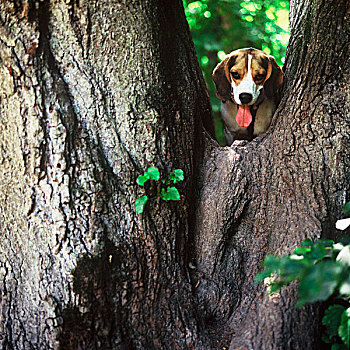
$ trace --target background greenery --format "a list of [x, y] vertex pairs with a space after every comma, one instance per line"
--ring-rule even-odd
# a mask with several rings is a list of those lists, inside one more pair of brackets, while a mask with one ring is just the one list
[[[298, 301], [295, 307], [299, 307], [307, 303], [312, 303], [322, 301], [326, 301], [325, 305], [329, 307], [323, 312], [322, 323], [323, 327], [322, 332], [322, 341], [330, 345], [326, 349], [337, 350], [350, 350], [350, 251], [349, 238], [343, 238], [341, 242], [336, 243], [330, 240], [320, 240], [313, 242], [308, 238], [301, 243], [301, 247], [296, 248], [293, 254], [279, 256], [271, 255], [267, 255], [264, 261], [264, 270], [256, 276], [256, 282], [263, 282], [268, 288], [269, 293], [272, 294], [279, 291], [283, 286], [287, 285], [293, 281], [298, 280]], [[350, 213], [343, 209], [345, 215], [349, 215]]]
[[222, 127], [219, 114], [220, 102], [215, 95], [215, 88], [211, 77], [214, 67], [222, 60], [225, 55], [238, 48], [254, 47], [274, 56], [279, 65], [283, 65], [285, 53], [289, 38], [288, 24], [289, 8], [289, 1], [285, 0], [207, 0], [197, 1], [183, 0], [187, 20], [189, 24], [199, 60], [207, 85], [212, 106], [217, 137], [220, 144], [225, 144], [222, 133]]

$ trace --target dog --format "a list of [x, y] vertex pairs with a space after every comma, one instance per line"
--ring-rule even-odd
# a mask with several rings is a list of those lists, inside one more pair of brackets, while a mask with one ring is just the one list
[[270, 124], [273, 115], [280, 101], [283, 81], [283, 73], [273, 57], [255, 48], [246, 48], [236, 50], [225, 56], [222, 62], [215, 67], [212, 77], [216, 87], [216, 95], [222, 102], [221, 109], [221, 113], [224, 124], [224, 133], [227, 145], [231, 145], [234, 140], [250, 140], [266, 132]]

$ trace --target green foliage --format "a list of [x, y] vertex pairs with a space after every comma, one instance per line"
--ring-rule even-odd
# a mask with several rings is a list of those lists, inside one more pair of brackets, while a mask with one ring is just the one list
[[322, 320], [322, 324], [326, 327], [328, 331], [327, 336], [328, 334], [328, 340], [329, 340], [334, 337], [338, 336], [338, 331], [339, 327], [341, 324], [341, 319], [342, 315], [346, 308], [344, 306], [337, 304], [333, 305], [331, 305], [325, 312], [324, 316]]
[[180, 195], [176, 187], [167, 187], [166, 189], [162, 188], [160, 195], [161, 198], [166, 201], [173, 200], [180, 200]]
[[259, 282], [272, 275], [278, 275], [270, 286], [270, 293], [275, 292], [295, 279], [300, 280], [298, 292], [298, 302], [297, 306], [301, 306], [307, 303], [318, 301], [327, 300], [337, 288], [339, 293], [346, 292], [350, 297], [349, 288], [349, 276], [350, 270], [347, 259], [342, 259], [344, 252], [348, 252], [350, 246], [339, 243], [335, 243], [329, 240], [320, 240], [314, 243], [308, 240], [302, 242], [302, 246], [296, 249], [291, 256], [284, 255], [280, 256], [269, 255], [265, 258], [264, 263], [265, 269], [256, 276], [256, 281]]
[[149, 180], [153, 180], [157, 181], [160, 179], [160, 175], [159, 170], [155, 167], [149, 167], [147, 171], [142, 175], [138, 176], [137, 180], [136, 181], [140, 186], [144, 186], [147, 181]]
[[318, 301], [323, 301], [328, 299], [334, 292], [341, 278], [342, 268], [337, 262], [333, 261], [322, 261], [317, 264], [311, 266], [303, 271], [303, 275], [301, 277], [299, 287], [299, 294], [298, 292], [299, 300], [296, 306], [301, 306], [306, 303], [310, 303]]
[[148, 197], [147, 195], [143, 195], [143, 196], [137, 198], [135, 202], [135, 206], [136, 212], [137, 213], [139, 214], [143, 212], [147, 201], [148, 201]]
[[[174, 186], [176, 183], [184, 180], [184, 175], [183, 170], [177, 169], [170, 173], [169, 179], [161, 179], [159, 170], [155, 167], [149, 167], [144, 173], [143, 175], [139, 175], [136, 180], [136, 183], [141, 186], [144, 187], [147, 181], [152, 180], [160, 183], [159, 184], [160, 190], [154, 198], [158, 197], [165, 201], [173, 200], [174, 201], [180, 200], [180, 194], [177, 188]], [[135, 205], [136, 213], [139, 214], [143, 212], [146, 204], [149, 199], [149, 195], [144, 195], [139, 197], [135, 201]]]
[[[350, 308], [346, 308], [342, 305], [337, 304], [329, 307], [325, 312], [325, 314], [322, 320], [322, 324], [326, 327], [327, 333], [323, 335], [323, 341], [327, 343], [333, 344], [331, 350], [344, 350], [349, 349], [350, 331]], [[338, 343], [341, 341], [343, 342], [342, 344]]]
[[330, 306], [325, 312], [322, 322], [326, 329], [326, 334], [322, 335], [325, 342], [333, 344], [332, 349], [349, 349], [350, 325], [350, 310], [349, 306], [350, 290], [350, 245], [345, 245], [341, 243], [335, 243], [330, 240], [320, 240], [314, 243], [309, 239], [302, 242], [301, 247], [296, 248], [293, 254], [289, 256], [285, 255], [280, 256], [268, 255], [264, 261], [264, 270], [256, 275], [256, 281], [261, 282], [267, 277], [273, 276], [274, 279], [270, 286], [269, 294], [280, 290], [284, 286], [295, 280], [299, 280], [298, 297], [297, 308], [307, 303], [329, 300], [331, 298], [337, 298], [341, 303]]
[[173, 181], [174, 184], [179, 181], [183, 181], [184, 179], [184, 175], [183, 170], [179, 169], [177, 169], [172, 173], [170, 175], [170, 180]]
[[341, 318], [341, 323], [338, 330], [338, 333], [345, 345], [349, 348], [350, 338], [350, 308], [348, 308], [342, 313]]
[[288, 25], [289, 7], [289, 0], [203, 0], [199, 1], [183, 0], [187, 20], [189, 24], [198, 57], [209, 92], [212, 107], [214, 114], [214, 120], [217, 131], [217, 138], [220, 143], [224, 145], [221, 122], [219, 116], [220, 102], [216, 97], [215, 88], [211, 77], [214, 67], [222, 60], [225, 55], [236, 49], [247, 47], [254, 47], [274, 56], [278, 64], [282, 66], [289, 37]]
[[346, 215], [350, 215], [350, 202], [347, 202], [343, 207], [342, 209], [344, 214]]

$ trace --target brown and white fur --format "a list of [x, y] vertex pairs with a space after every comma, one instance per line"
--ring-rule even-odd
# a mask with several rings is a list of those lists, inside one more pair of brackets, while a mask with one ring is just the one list
[[[246, 48], [233, 51], [224, 58], [222, 62], [217, 65], [213, 72], [213, 78], [217, 91], [216, 95], [222, 101], [221, 112], [224, 123], [224, 133], [227, 145], [231, 145], [234, 140], [246, 139], [249, 140], [266, 132], [270, 124], [274, 112], [281, 99], [281, 88], [283, 81], [283, 73], [273, 57], [257, 49], [251, 48]], [[237, 123], [236, 118], [239, 106], [248, 106], [253, 119], [248, 127], [242, 127]]]

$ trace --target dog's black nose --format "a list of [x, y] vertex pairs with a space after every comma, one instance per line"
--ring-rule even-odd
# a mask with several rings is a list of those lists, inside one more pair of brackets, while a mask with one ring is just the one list
[[251, 103], [252, 98], [252, 94], [248, 93], [241, 93], [240, 95], [239, 93], [239, 98], [242, 104], [244, 105], [249, 103], [250, 101]]

